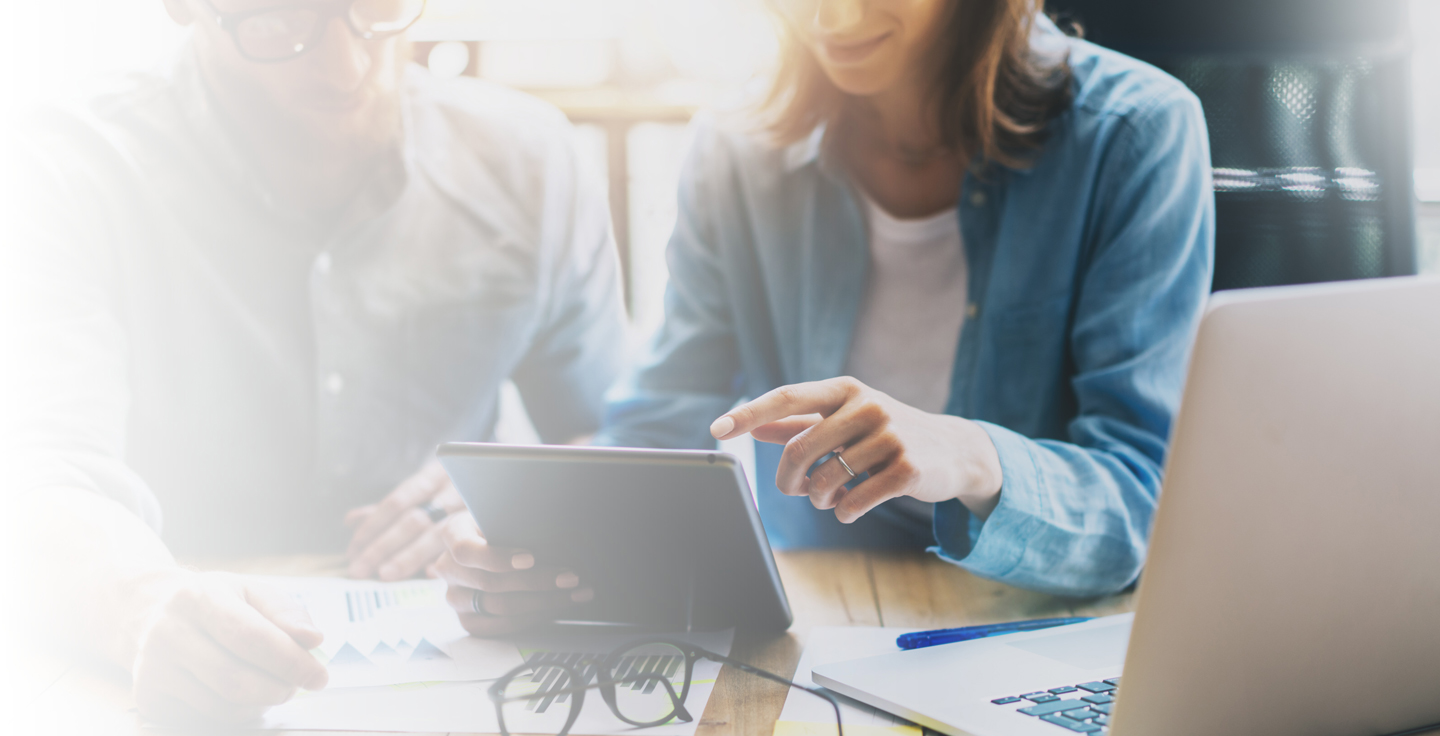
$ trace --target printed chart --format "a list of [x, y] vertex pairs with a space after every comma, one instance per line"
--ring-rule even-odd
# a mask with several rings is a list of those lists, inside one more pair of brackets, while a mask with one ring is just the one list
[[511, 643], [469, 637], [444, 599], [445, 583], [434, 579], [386, 583], [330, 578], [265, 578], [267, 582], [291, 593], [308, 611], [326, 639], [313, 653], [330, 671], [330, 688], [353, 688], [421, 682], [447, 682], [495, 679], [524, 661]]

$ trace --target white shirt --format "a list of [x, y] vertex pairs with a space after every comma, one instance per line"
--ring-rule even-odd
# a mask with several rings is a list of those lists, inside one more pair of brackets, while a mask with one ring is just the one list
[[80, 108], [48, 113], [47, 124], [28, 137], [20, 167], [0, 166], [0, 178], [14, 174], [22, 219], [0, 249], [0, 344], [7, 348], [0, 375], [0, 492], [38, 493], [54, 487], [84, 488], [120, 501], [155, 526], [178, 553], [216, 555], [341, 550], [350, 533], [339, 521], [346, 509], [376, 501], [429, 459], [440, 441], [491, 439], [499, 386], [513, 379], [542, 438], [557, 442], [597, 429], [604, 393], [623, 361], [624, 319], [609, 213], [600, 178], [583, 167], [563, 114], [535, 99], [476, 80], [440, 80], [417, 68], [408, 70], [401, 93], [405, 132], [389, 165], [374, 175], [340, 223], [320, 228], [274, 207], [187, 54], [167, 76], [144, 75]]
[[846, 373], [904, 403], [934, 414], [943, 412], [949, 398], [954, 359], [965, 314], [967, 295], [967, 265], [956, 208], [922, 219], [898, 219], [865, 196], [870, 230], [870, 265], [864, 300], [852, 339]]

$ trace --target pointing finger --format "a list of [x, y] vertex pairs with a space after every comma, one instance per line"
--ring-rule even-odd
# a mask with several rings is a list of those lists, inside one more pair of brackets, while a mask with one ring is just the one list
[[756, 440], [773, 444], [784, 444], [798, 434], [822, 421], [823, 417], [817, 413], [803, 416], [784, 419], [759, 426], [752, 430], [751, 435]]
[[757, 427], [791, 417], [816, 413], [827, 416], [837, 410], [860, 386], [859, 382], [849, 376], [822, 381], [789, 385], [775, 389], [752, 401], [735, 408], [718, 418], [711, 426], [711, 434], [717, 439], [729, 439], [752, 431]]

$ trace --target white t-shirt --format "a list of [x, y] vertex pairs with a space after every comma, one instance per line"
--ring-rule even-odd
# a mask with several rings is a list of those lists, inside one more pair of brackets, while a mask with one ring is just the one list
[[848, 374], [902, 402], [930, 413], [942, 413], [949, 399], [952, 370], [967, 303], [968, 271], [956, 208], [922, 219], [896, 219], [866, 196], [870, 235], [870, 267], [862, 307], [855, 327], [847, 363]]
[[[933, 413], [942, 413], [949, 399], [953, 364], [967, 307], [968, 271], [956, 208], [921, 219], [898, 219], [865, 196], [870, 233], [870, 266], [863, 303], [855, 327], [847, 362], [846, 374], [911, 406]], [[905, 497], [886, 504], [906, 515], [926, 520], [933, 515], [933, 505]]]

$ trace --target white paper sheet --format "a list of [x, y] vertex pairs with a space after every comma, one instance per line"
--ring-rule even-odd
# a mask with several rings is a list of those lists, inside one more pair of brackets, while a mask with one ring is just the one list
[[[818, 627], [809, 632], [806, 645], [793, 678], [799, 684], [813, 687], [812, 669], [820, 665], [901, 651], [895, 643], [896, 637], [913, 629], [866, 627]], [[819, 697], [791, 688], [774, 731], [775, 736], [836, 736], [834, 711], [828, 703]], [[831, 692], [840, 703], [846, 736], [921, 736], [922, 729], [912, 723], [839, 694]]]
[[[490, 681], [417, 683], [366, 688], [332, 689], [316, 693], [306, 693], [266, 713], [265, 729], [369, 731], [498, 733], [495, 709], [487, 694]], [[589, 690], [584, 697], [580, 715], [570, 732], [579, 736], [600, 736], [623, 733], [629, 736], [693, 736], [711, 694], [721, 665], [705, 660], [696, 663], [690, 691], [684, 704], [694, 719], [640, 730], [615, 718], [596, 689]], [[635, 638], [635, 634], [577, 634], [549, 634], [498, 640], [517, 660], [542, 654], [603, 654]], [[529, 704], [519, 706], [529, 712], [507, 711], [507, 724], [513, 733], [543, 733], [558, 730], [555, 724], [563, 722], [574, 702], [568, 700]], [[729, 654], [734, 631], [674, 637], [721, 654]], [[671, 679], [678, 687], [684, 674], [677, 671]]]
[[264, 581], [291, 593], [304, 605], [326, 638], [323, 644], [311, 653], [327, 665], [330, 675], [329, 689], [365, 687], [420, 682], [450, 682], [495, 679], [524, 661], [511, 643], [470, 637], [445, 599], [445, 583], [438, 580], [413, 580], [391, 583], [333, 578], [269, 577]]

